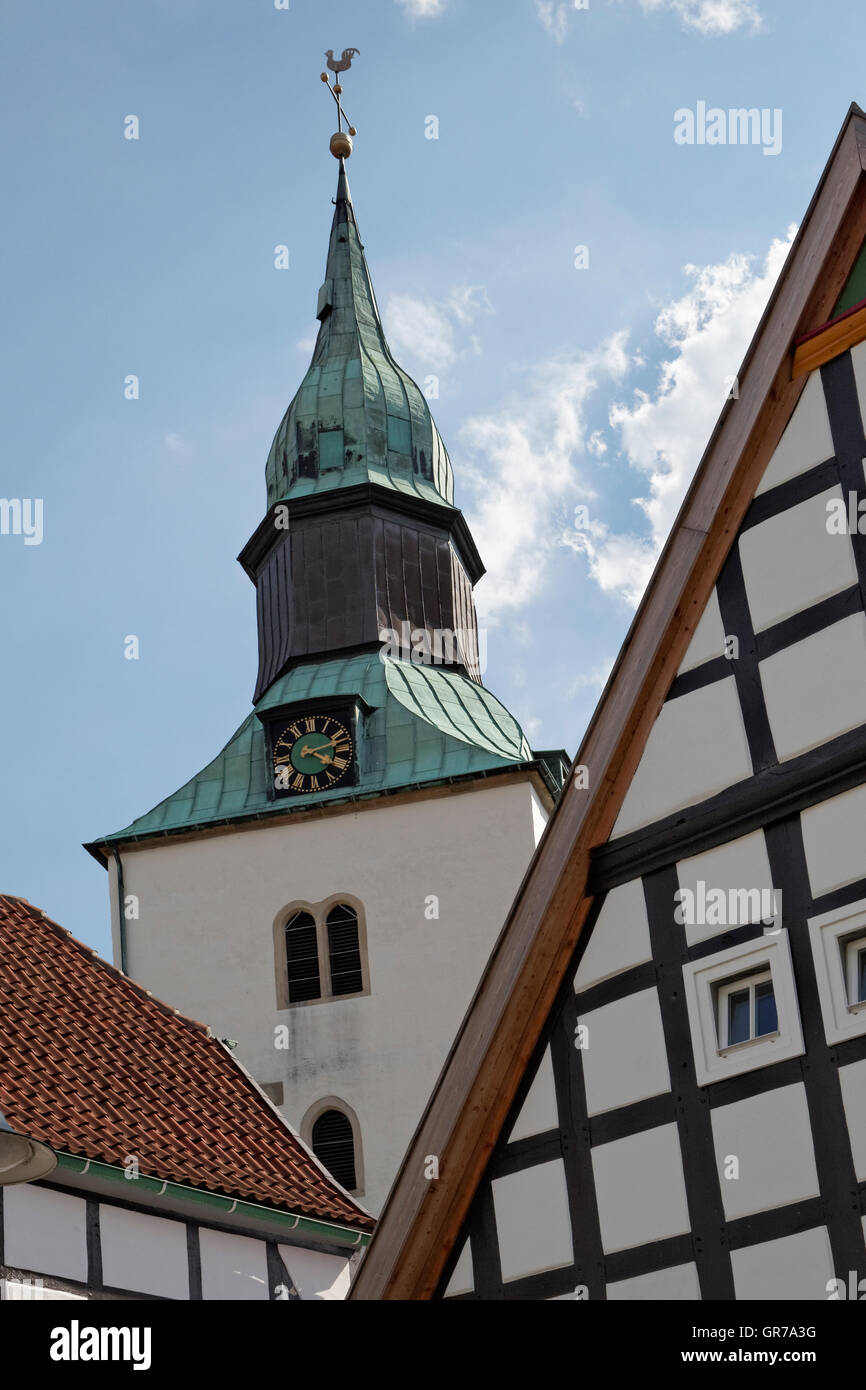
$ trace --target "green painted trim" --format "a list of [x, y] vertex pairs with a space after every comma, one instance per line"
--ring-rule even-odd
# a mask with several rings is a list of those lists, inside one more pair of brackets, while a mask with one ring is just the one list
[[[371, 1234], [255, 1203], [230, 1198], [190, 1186], [141, 1174], [134, 1182], [145, 1191], [185, 1201], [194, 1202], [226, 1214], [239, 1214], [253, 1221], [264, 1221], [286, 1226], [288, 1230], [314, 1236], [338, 1244], [363, 1248], [370, 1242]], [[58, 1167], [78, 1174], [91, 1173], [106, 1180], [128, 1182], [124, 1169], [118, 1166], [57, 1151]]]

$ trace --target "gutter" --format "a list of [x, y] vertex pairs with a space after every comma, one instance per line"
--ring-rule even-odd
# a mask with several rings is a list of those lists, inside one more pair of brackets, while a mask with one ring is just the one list
[[125, 924], [125, 896], [122, 864], [117, 846], [112, 846], [112, 850], [116, 867], [118, 906], [119, 937], [120, 951], [120, 967], [123, 974], [128, 975]]
[[[242, 1216], [251, 1221], [262, 1221], [285, 1226], [288, 1231], [309, 1235], [336, 1244], [364, 1249], [371, 1239], [371, 1233], [303, 1216], [265, 1205], [243, 1201], [189, 1186], [141, 1174], [135, 1181], [136, 1186], [148, 1192], [180, 1201], [198, 1203], [216, 1212]], [[57, 1150], [58, 1169], [81, 1175], [90, 1175], [103, 1180], [129, 1183], [124, 1168], [66, 1153]]]

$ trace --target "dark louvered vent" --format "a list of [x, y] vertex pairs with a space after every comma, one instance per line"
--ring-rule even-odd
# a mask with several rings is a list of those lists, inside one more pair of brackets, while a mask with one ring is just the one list
[[319, 998], [321, 994], [316, 926], [313, 917], [308, 912], [298, 912], [286, 923], [286, 953], [290, 1003]]
[[350, 907], [341, 903], [331, 910], [327, 918], [329, 965], [332, 995], [336, 996], [360, 992], [363, 987], [357, 913]]
[[351, 1123], [345, 1114], [334, 1109], [323, 1112], [315, 1122], [312, 1131], [312, 1148], [315, 1155], [341, 1185], [348, 1190], [354, 1190], [356, 1186], [354, 1144]]

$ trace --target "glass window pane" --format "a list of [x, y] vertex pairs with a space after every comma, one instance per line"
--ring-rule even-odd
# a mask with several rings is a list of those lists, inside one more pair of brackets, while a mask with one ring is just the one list
[[778, 1025], [776, 1004], [772, 981], [766, 981], [755, 988], [755, 1036], [762, 1036], [777, 1031]]
[[858, 950], [857, 957], [857, 997], [855, 1002], [863, 1002], [866, 998], [866, 948]]
[[728, 997], [728, 1019], [727, 1042], [729, 1046], [748, 1040], [750, 1036], [750, 1023], [749, 990], [745, 989], [731, 993]]

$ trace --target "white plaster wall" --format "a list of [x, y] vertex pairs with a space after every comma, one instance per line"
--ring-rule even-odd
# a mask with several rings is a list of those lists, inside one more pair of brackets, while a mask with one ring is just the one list
[[474, 1289], [474, 1273], [470, 1240], [467, 1238], [459, 1255], [450, 1280], [445, 1292], [445, 1296], [455, 1296], [463, 1293], [470, 1292]]
[[797, 405], [756, 491], [758, 495], [783, 482], [833, 457], [834, 449], [819, 371], [813, 371], [809, 377]]
[[606, 1284], [606, 1296], [608, 1301], [642, 1300], [655, 1301], [692, 1301], [701, 1299], [696, 1265], [690, 1263], [656, 1271], [643, 1275]]
[[574, 1258], [564, 1165], [559, 1158], [495, 1179], [492, 1185], [502, 1276], [505, 1281], [571, 1264]]
[[866, 722], [866, 618], [861, 612], [844, 619], [795, 644], [779, 651], [758, 664], [771, 730], [780, 762], [796, 756]]
[[535, 1076], [513, 1127], [508, 1137], [508, 1143], [559, 1127], [554, 1076], [549, 1046], [544, 1052]]
[[669, 1091], [670, 1081], [657, 989], [644, 990], [580, 1015], [579, 1022], [586, 1027], [586, 1045], [582, 1053], [588, 1114], [595, 1115]]
[[866, 876], [866, 786], [859, 786], [807, 809], [800, 814], [810, 884], [814, 895], [826, 893]]
[[731, 1258], [737, 1300], [804, 1301], [827, 1300], [827, 1283], [834, 1275], [829, 1238], [826, 1227], [819, 1227], [793, 1235], [732, 1251]]
[[203, 1300], [269, 1300], [266, 1243], [252, 1238], [201, 1227], [199, 1233]]
[[[275, 825], [127, 851], [123, 857], [125, 893], [139, 896], [140, 920], [127, 923], [129, 973], [159, 997], [239, 1042], [238, 1057], [261, 1083], [284, 1083], [283, 1113], [297, 1129], [309, 1107], [326, 1096], [338, 1097], [355, 1110], [361, 1129], [365, 1186], [362, 1201], [374, 1213], [380, 1208], [506, 916], [541, 831], [543, 809], [529, 781], [502, 786], [492, 781], [475, 790], [290, 824]], [[360, 900], [365, 909], [371, 990], [368, 996], [276, 1010], [273, 921], [285, 906], [300, 899], [314, 904], [341, 892]], [[289, 1051], [274, 1047], [276, 1025], [289, 1027]], [[439, 918], [425, 918], [425, 898], [439, 898]]]
[[332, 1301], [345, 1299], [351, 1279], [351, 1267], [347, 1258], [295, 1246], [278, 1245], [279, 1252], [297, 1290], [303, 1301]]
[[81, 1283], [87, 1282], [86, 1203], [82, 1198], [31, 1184], [20, 1184], [4, 1188], [4, 1260], [8, 1266]]
[[100, 1227], [104, 1283], [109, 1286], [180, 1300], [189, 1299], [189, 1284], [186, 1227], [184, 1223], [124, 1208], [100, 1204]]
[[752, 766], [735, 682], [732, 676], [664, 703], [652, 728], [640, 762], [625, 797], [611, 838], [624, 834], [709, 797], [731, 785], [752, 775]]
[[857, 583], [857, 575], [850, 538], [846, 535], [829, 534], [827, 506], [830, 500], [843, 501], [842, 489], [837, 485], [825, 492], [796, 505], [743, 532], [738, 541], [750, 612], [755, 630], [759, 631]]
[[679, 674], [690, 670], [706, 661], [724, 654], [725, 642], [725, 633], [716, 592], [713, 588], [704, 611], [699, 620], [685, 656], [679, 668]]
[[581, 991], [651, 959], [652, 955], [645, 899], [641, 880], [637, 879], [613, 889], [607, 894], [576, 972], [574, 984], [576, 990]]
[[[698, 883], [703, 882], [705, 895], [716, 889], [727, 891], [740, 889], [773, 892], [772, 877], [763, 832], [759, 830], [677, 863], [677, 874], [680, 888], [694, 894], [694, 903], [698, 901]], [[690, 946], [704, 939], [718, 935], [723, 928], [717, 921], [710, 922], [685, 922], [686, 939]], [[781, 891], [776, 900], [780, 909], [783, 901]], [[756, 921], [761, 920], [760, 913], [748, 915]]]
[[732, 1220], [763, 1210], [769, 1210], [818, 1195], [819, 1189], [808, 1108], [803, 1084], [796, 1083], [738, 1102], [712, 1109], [711, 1118], [717, 1164], [726, 1220]]
[[617, 1251], [688, 1232], [690, 1227], [679, 1139], [676, 1124], [667, 1124], [591, 1148], [591, 1155], [603, 1246], [606, 1252]]

